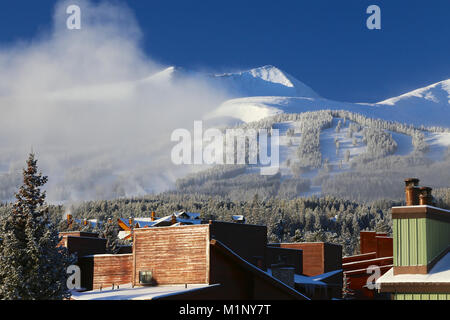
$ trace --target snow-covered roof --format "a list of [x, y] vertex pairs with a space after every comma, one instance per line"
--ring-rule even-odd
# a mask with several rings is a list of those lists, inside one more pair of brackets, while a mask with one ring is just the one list
[[[326, 286], [327, 284], [319, 280], [315, 280], [315, 277], [311, 277], [297, 274], [294, 274], [294, 282], [298, 284], [316, 285], [321, 286]], [[267, 273], [272, 276], [272, 270], [271, 268], [267, 268]]]
[[98, 219], [89, 219], [88, 221], [93, 228], [95, 228], [98, 226], [96, 225], [101, 225], [101, 222], [98, 221]]
[[[137, 217], [133, 218], [135, 226], [137, 224], [139, 228], [150, 227], [156, 227], [162, 224], [165, 225], [171, 221], [174, 214], [177, 222], [177, 225], [182, 224], [201, 224], [200, 213], [197, 213], [181, 211], [180, 212], [176, 212], [172, 215], [170, 215], [155, 219], [150, 217]], [[129, 221], [125, 219], [119, 218], [125, 225], [129, 226]]]
[[[176, 218], [177, 223], [194, 224], [201, 224], [200, 213], [195, 213], [180, 211], [182, 212], [177, 212], [173, 214]], [[168, 215], [157, 220], [155, 220], [153, 226], [157, 226], [162, 223], [165, 222], [170, 222], [172, 219], [172, 215]]]
[[72, 299], [79, 300], [147, 300], [156, 299], [176, 294], [199, 290], [210, 287], [216, 286], [217, 284], [210, 285], [206, 284], [188, 284], [186, 289], [184, 284], [182, 285], [162, 285], [154, 286], [136, 287], [132, 288], [131, 284], [126, 284], [120, 285], [118, 290], [117, 287], [112, 291], [112, 287], [106, 287], [101, 290], [95, 290], [82, 292], [72, 291]]
[[130, 231], [119, 231], [118, 233], [118, 237], [119, 239], [123, 239], [128, 236], [130, 235]]
[[330, 277], [340, 273], [344, 271], [341, 269], [337, 269], [339, 270], [335, 270], [318, 275], [314, 276], [312, 276], [310, 277], [317, 281], [321, 281], [322, 280]]
[[200, 219], [200, 213], [196, 213], [190, 212], [181, 211], [179, 212], [174, 213], [177, 218], [194, 219]]
[[155, 221], [152, 221], [152, 218], [142, 217], [143, 218], [139, 217], [138, 218], [134, 218], [134, 223], [138, 223], [139, 227], [141, 228], [146, 227], [150, 227], [154, 225], [155, 223]]
[[389, 270], [375, 282], [378, 284], [397, 283], [450, 283], [450, 253], [447, 253], [443, 258], [436, 263], [434, 267], [430, 270], [428, 274], [405, 274], [393, 275], [393, 267]]
[[414, 205], [412, 206], [395, 206], [391, 207], [394, 209], [405, 208], [426, 208], [426, 207], [434, 209], [441, 211], [450, 213], [450, 210], [448, 210], [441, 208], [436, 207], [428, 205]]

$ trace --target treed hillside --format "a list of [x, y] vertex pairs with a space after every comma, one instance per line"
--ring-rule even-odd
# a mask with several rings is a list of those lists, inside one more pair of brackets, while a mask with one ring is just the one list
[[[173, 191], [143, 197], [108, 200], [88, 201], [65, 206], [50, 205], [50, 214], [62, 232], [67, 226], [63, 216], [69, 211], [76, 218], [98, 219], [104, 222], [109, 218], [148, 217], [153, 210], [159, 217], [169, 215], [176, 211], [183, 210], [201, 213], [202, 218], [231, 221], [232, 215], [244, 215], [248, 223], [268, 226], [268, 241], [326, 241], [343, 245], [345, 255], [358, 253], [359, 231], [367, 229], [391, 233], [390, 208], [394, 205], [402, 205], [404, 197], [404, 179], [408, 177], [420, 177], [421, 184], [433, 187], [437, 206], [450, 209], [450, 189], [439, 188], [450, 186], [450, 148], [440, 154], [439, 160], [429, 156], [429, 147], [426, 137], [427, 133], [441, 132], [442, 128], [418, 128], [410, 125], [370, 118], [346, 111], [323, 110], [298, 114], [281, 114], [258, 121], [237, 126], [241, 128], [266, 129], [270, 130], [284, 123], [289, 123], [291, 127], [286, 128], [284, 137], [288, 142], [281, 147], [289, 146], [293, 150], [283, 164], [279, 173], [271, 176], [260, 175], [258, 165], [220, 165], [178, 179]], [[403, 154], [396, 153], [401, 146], [395, 140], [393, 134], [402, 135], [411, 140], [411, 150]], [[331, 141], [332, 153], [344, 154], [339, 163], [330, 161], [330, 151], [323, 148], [323, 134]], [[15, 181], [1, 180], [0, 195], [16, 192]], [[0, 204], [0, 217], [12, 207], [7, 204]]]
[[[248, 223], [253, 224], [264, 225], [268, 226], [268, 238], [270, 242], [291, 241], [326, 241], [343, 245], [344, 254], [349, 255], [358, 252], [359, 230], [373, 230], [391, 233], [391, 222], [390, 207], [404, 203], [383, 200], [364, 204], [332, 197], [310, 198], [297, 198], [289, 200], [277, 198], [270, 198], [263, 200], [257, 195], [250, 201], [234, 201], [218, 196], [210, 197], [202, 195], [192, 195], [173, 193], [166, 193], [158, 195], [131, 199], [121, 199], [106, 201], [89, 201], [67, 207], [61, 206], [50, 206], [50, 212], [53, 220], [59, 224], [61, 230], [65, 229], [64, 213], [70, 211], [75, 218], [95, 218], [106, 222], [108, 218], [149, 217], [152, 211], [156, 212], [157, 216], [169, 215], [176, 211], [183, 210], [200, 213], [203, 219], [212, 219], [224, 221], [231, 221], [232, 215], [244, 215]], [[438, 206], [450, 209], [450, 189], [439, 189], [434, 192]], [[10, 209], [9, 205], [1, 204], [0, 209], [0, 216]]]
[[[256, 194], [251, 201], [233, 201], [224, 197], [195, 194], [183, 194], [172, 192], [158, 195], [139, 198], [93, 201], [83, 202], [65, 207], [61, 205], [51, 205], [49, 210], [53, 221], [57, 223], [61, 231], [66, 230], [65, 213], [69, 212], [76, 218], [98, 219], [104, 223], [109, 218], [150, 217], [151, 212], [155, 211], [158, 217], [169, 215], [176, 211], [182, 210], [201, 213], [201, 218], [232, 222], [231, 215], [244, 215], [248, 223], [253, 224], [264, 225], [268, 226], [268, 238], [270, 242], [291, 241], [326, 241], [343, 245], [344, 255], [359, 253], [359, 230], [374, 230], [392, 233], [390, 210], [392, 206], [405, 204], [402, 202], [382, 200], [368, 203], [359, 203], [328, 196], [324, 197], [296, 198], [290, 200], [272, 197], [263, 200]], [[450, 209], [450, 188], [432, 190], [437, 207]], [[0, 204], [0, 219], [11, 209], [11, 204]], [[86, 227], [77, 229], [89, 231]]]
[[[155, 211], [158, 216], [165, 216], [179, 210], [200, 212], [203, 219], [208, 219], [224, 221], [231, 221], [232, 215], [244, 215], [248, 223], [253, 224], [264, 225], [268, 226], [268, 238], [270, 242], [291, 241], [326, 241], [343, 245], [345, 254], [358, 253], [359, 231], [365, 229], [391, 232], [389, 210], [393, 203], [380, 201], [369, 205], [364, 205], [353, 202], [340, 200], [332, 197], [285, 200], [274, 198], [262, 201], [256, 195], [252, 201], [244, 202], [237, 202], [218, 197], [211, 197], [176, 194], [162, 194], [164, 195], [146, 197], [141, 199], [126, 199], [106, 201], [95, 201], [85, 202], [68, 208], [75, 218], [95, 218], [105, 221], [109, 218], [149, 217], [151, 212]], [[62, 206], [52, 206], [51, 211], [52, 217], [59, 225], [62, 231], [65, 226], [64, 213], [66, 209]], [[4, 212], [10, 208], [4, 205], [0, 207], [0, 212]], [[87, 232], [89, 229], [79, 227]]]
[[[281, 149], [288, 150], [281, 166], [281, 174], [273, 176], [260, 176], [254, 165], [221, 165], [190, 175], [178, 180], [176, 186], [178, 193], [217, 195], [240, 201], [250, 201], [256, 192], [263, 199], [270, 197], [278, 197], [284, 199], [292, 199], [296, 197], [321, 196], [331, 196], [359, 202], [372, 201], [385, 199], [399, 201], [403, 200], [403, 180], [407, 177], [419, 177], [423, 183], [435, 188], [448, 186], [450, 181], [450, 148], [440, 151], [439, 157], [429, 155], [430, 147], [426, 138], [427, 134], [445, 132], [445, 128], [433, 127], [417, 127], [396, 122], [369, 118], [363, 115], [343, 110], [323, 110], [296, 114], [280, 114], [254, 122], [239, 125], [234, 128], [271, 130], [284, 124], [290, 125], [282, 137], [288, 141]], [[402, 137], [404, 145], [409, 139], [410, 151], [395, 141], [393, 134]], [[330, 140], [334, 139], [334, 143], [323, 145], [326, 138]]]

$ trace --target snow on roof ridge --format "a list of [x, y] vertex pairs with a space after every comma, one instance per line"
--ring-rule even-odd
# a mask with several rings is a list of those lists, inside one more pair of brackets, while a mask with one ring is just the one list
[[445, 209], [437, 207], [430, 205], [411, 205], [409, 206], [393, 206], [392, 208], [424, 208], [426, 207], [439, 210], [441, 211], [448, 212], [450, 213], [450, 210]]

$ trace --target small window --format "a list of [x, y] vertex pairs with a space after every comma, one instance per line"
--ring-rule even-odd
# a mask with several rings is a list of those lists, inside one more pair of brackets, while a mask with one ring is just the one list
[[152, 271], [139, 271], [139, 282], [142, 284], [152, 284], [153, 280], [152, 273]]

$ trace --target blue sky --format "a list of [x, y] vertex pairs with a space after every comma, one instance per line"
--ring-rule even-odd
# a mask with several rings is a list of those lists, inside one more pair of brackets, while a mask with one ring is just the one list
[[[339, 101], [366, 102], [376, 102], [436, 82], [450, 78], [450, 0], [395, 0], [383, 1], [349, 0], [243, 1], [229, 0], [225, 1], [207, 0], [178, 1], [174, 0], [130, 0], [117, 2], [127, 4], [135, 14], [143, 33], [142, 46], [147, 54], [158, 61], [168, 65], [175, 65], [193, 69], [204, 69], [222, 71], [245, 69], [270, 64], [277, 66], [309, 85], [322, 96]], [[56, 1], [48, 0], [31, 1], [27, 0], [2, 1], [0, 13], [0, 46], [5, 47], [22, 40], [29, 41], [50, 28], [53, 9]], [[381, 6], [382, 30], [367, 30], [365, 9], [372, 4]]]

